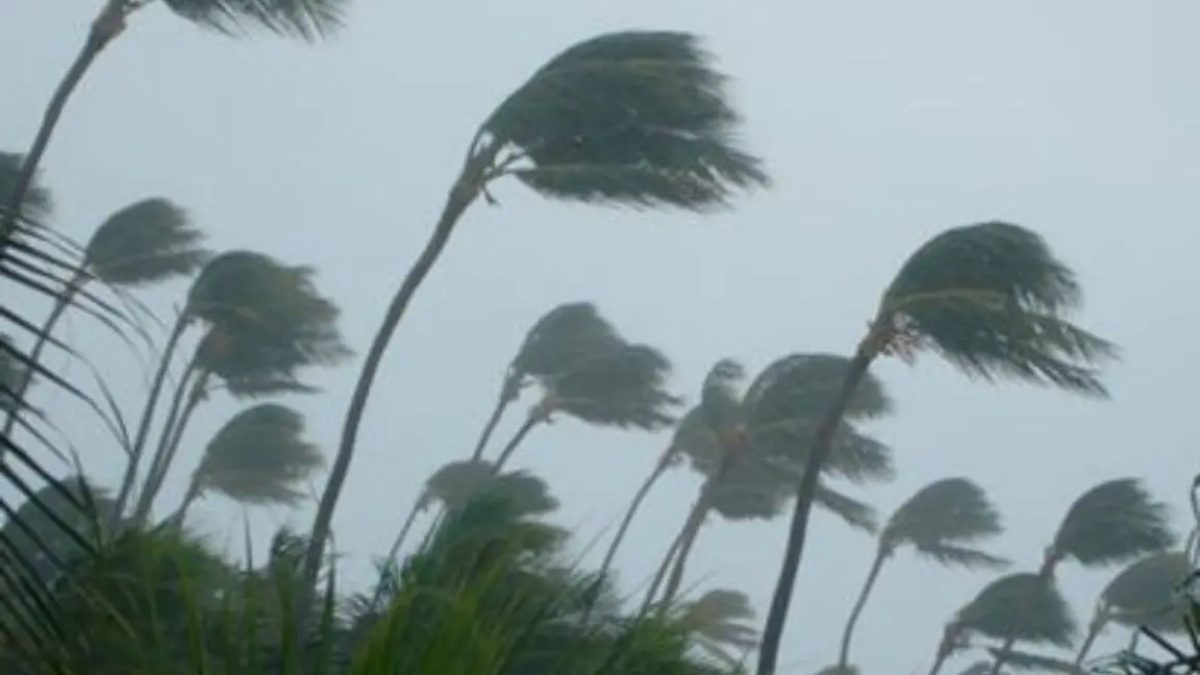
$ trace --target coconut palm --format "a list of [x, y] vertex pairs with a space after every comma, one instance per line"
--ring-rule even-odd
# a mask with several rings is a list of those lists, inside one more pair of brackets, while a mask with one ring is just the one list
[[673, 613], [681, 628], [689, 632], [700, 649], [726, 667], [735, 669], [744, 661], [745, 655], [757, 646], [757, 633], [749, 623], [754, 619], [754, 612], [747, 597], [741, 592], [723, 589], [713, 589], [695, 600], [683, 604]]
[[[200, 246], [204, 234], [193, 225], [180, 207], [163, 198], [150, 198], [135, 202], [111, 214], [95, 232], [83, 251], [81, 264], [66, 284], [64, 292], [51, 309], [29, 354], [30, 359], [39, 363], [45, 347], [49, 344], [55, 327], [75, 298], [93, 280], [114, 287], [132, 287], [161, 282], [175, 277], [191, 275], [206, 260], [207, 252]], [[27, 370], [24, 379], [17, 384], [16, 391], [22, 396], [33, 379], [33, 370]], [[4, 435], [11, 434], [19, 413], [9, 411], [4, 426]]]
[[517, 353], [508, 366], [497, 403], [485, 426], [472, 456], [473, 461], [481, 459], [489, 439], [507, 407], [517, 398], [521, 389], [539, 378], [548, 378], [567, 370], [599, 351], [605, 350], [619, 343], [620, 338], [609, 322], [601, 317], [593, 304], [584, 301], [559, 305], [541, 317], [528, 331]]
[[537, 425], [553, 423], [555, 415], [559, 413], [594, 425], [654, 431], [670, 424], [675, 420], [668, 411], [680, 401], [665, 390], [666, 380], [670, 370], [670, 362], [660, 351], [646, 345], [614, 342], [607, 348], [585, 355], [565, 369], [539, 377], [536, 381], [543, 393], [541, 399], [530, 410], [525, 421], [506, 445], [493, 464], [493, 470], [498, 473], [507, 463], [515, 451]]
[[1108, 625], [1114, 623], [1129, 627], [1146, 626], [1160, 632], [1177, 632], [1185, 629], [1176, 605], [1175, 593], [1177, 586], [1193, 571], [1185, 553], [1171, 551], [1153, 554], [1130, 564], [1113, 578], [1101, 593], [1086, 635], [1073, 663], [1078, 666], [1084, 662], [1095, 641]]
[[1002, 222], [987, 222], [949, 229], [924, 244], [907, 260], [885, 292], [869, 331], [859, 345], [837, 395], [829, 399], [824, 417], [813, 431], [812, 450], [800, 484], [784, 558], [765, 627], [758, 675], [773, 675], [803, 549], [820, 467], [828, 460], [846, 408], [873, 361], [884, 353], [913, 357], [922, 349], [932, 349], [968, 375], [988, 380], [1007, 378], [1055, 386], [1069, 391], [1097, 396], [1106, 395], [1095, 366], [1116, 354], [1111, 344], [1071, 323], [1067, 316], [1081, 304], [1081, 291], [1072, 271], [1057, 259], [1039, 235], [1019, 226]]
[[885, 563], [903, 547], [911, 547], [915, 552], [943, 565], [953, 565], [969, 568], [995, 568], [1005, 564], [1004, 560], [973, 547], [974, 542], [1000, 534], [1001, 529], [999, 516], [982, 489], [966, 478], [948, 478], [929, 484], [912, 496], [893, 513], [879, 535], [876, 553], [861, 592], [852, 610], [842, 637], [838, 666], [848, 668], [850, 646], [856, 624]]
[[[795, 354], [778, 359], [762, 371], [739, 398], [735, 386], [738, 371], [725, 362], [719, 363], [707, 380], [701, 405], [686, 417], [677, 430], [676, 441], [693, 468], [706, 478], [680, 533], [672, 564], [668, 553], [663, 566], [672, 565], [662, 600], [669, 603], [681, 585], [689, 552], [710, 511], [731, 520], [773, 519], [783, 512], [807, 463], [809, 432], [821, 413], [823, 404], [844, 375], [848, 360], [827, 354]], [[846, 478], [854, 482], [887, 479], [893, 475], [888, 447], [860, 432], [848, 422], [835, 439], [834, 458], [822, 468], [832, 477]], [[872, 508], [834, 490], [823, 482], [818, 485], [818, 503], [855, 527], [873, 532], [876, 524]], [[857, 422], [885, 414], [891, 407], [879, 381], [869, 377], [850, 405], [848, 417]]]
[[283, 405], [266, 403], [243, 410], [226, 423], [207, 445], [202, 460], [193, 473], [183, 500], [172, 520], [178, 523], [182, 521], [193, 502], [208, 492], [217, 492], [245, 505], [293, 505], [305, 497], [299, 486], [323, 463], [318, 447], [304, 438], [304, 418], [299, 413]]
[[394, 297], [369, 350], [349, 406], [338, 451], [314, 521], [306, 568], [307, 577], [315, 579], [335, 507], [353, 457], [355, 441], [370, 391], [388, 343], [401, 322], [409, 302], [441, 254], [462, 215], [493, 181], [509, 175], [546, 197], [589, 203], [642, 206], [668, 206], [700, 211], [726, 204], [735, 190], [767, 183], [759, 161], [740, 150], [733, 140], [738, 117], [724, 94], [724, 78], [711, 67], [710, 59], [692, 35], [666, 32], [617, 32], [584, 41], [557, 55], [505, 99], [484, 121], [474, 135], [431, 238]]

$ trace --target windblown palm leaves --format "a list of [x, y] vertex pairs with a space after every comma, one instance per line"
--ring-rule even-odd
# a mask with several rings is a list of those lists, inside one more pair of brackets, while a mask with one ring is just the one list
[[1072, 271], [1057, 259], [1041, 237], [1023, 227], [1003, 222], [986, 222], [947, 230], [926, 243], [907, 260], [884, 293], [870, 331], [861, 342], [837, 396], [830, 399], [826, 413], [813, 432], [813, 447], [799, 492], [783, 563], [766, 624], [757, 675], [773, 675], [804, 545], [809, 515], [816, 498], [818, 469], [828, 461], [845, 412], [873, 360], [883, 353], [911, 357], [924, 347], [931, 348], [968, 375], [987, 379], [1008, 378], [1052, 385], [1073, 392], [1101, 396], [1105, 394], [1096, 366], [1116, 354], [1113, 345], [1072, 324], [1068, 316], [1081, 305], [1082, 293]]
[[954, 565], [970, 568], [996, 568], [1005, 564], [1004, 560], [972, 547], [973, 542], [1001, 533], [1000, 517], [981, 488], [965, 478], [951, 478], [937, 481], [921, 489], [894, 512], [880, 533], [877, 552], [861, 592], [853, 608], [843, 635], [839, 663], [843, 667], [848, 666], [851, 641], [855, 627], [884, 564], [902, 547], [908, 546], [918, 553], [944, 565]]
[[1002, 577], [988, 585], [969, 603], [957, 612], [954, 623], [962, 629], [987, 637], [1000, 640], [1013, 640], [1065, 648], [1070, 646], [1078, 628], [1069, 607], [1052, 580], [1033, 573], [1017, 573]]
[[[0, 152], [0, 203], [6, 203], [16, 191], [25, 157], [21, 154], [6, 152]], [[49, 214], [53, 205], [49, 190], [40, 184], [35, 178], [24, 192], [21, 213], [26, 217], [35, 221], [40, 220]]]
[[167, 7], [183, 18], [227, 34], [238, 34], [250, 26], [256, 26], [278, 34], [296, 36], [309, 40], [322, 37], [341, 26], [348, 0], [166, 0]]
[[1087, 491], [1073, 503], [1061, 524], [1047, 555], [1047, 565], [1051, 568], [1061, 560], [1070, 559], [1089, 567], [1113, 565], [1129, 561], [1145, 554], [1161, 551], [1174, 543], [1174, 535], [1169, 526], [1166, 505], [1155, 500], [1136, 479], [1127, 478], [1105, 482]]
[[461, 216], [495, 179], [511, 174], [541, 194], [556, 198], [597, 203], [647, 206], [666, 205], [699, 211], [727, 203], [734, 191], [767, 183], [759, 161], [742, 151], [733, 140], [739, 118], [726, 97], [723, 77], [712, 68], [709, 57], [691, 34], [658, 32], [617, 32], [579, 43], [552, 59], [494, 109], [475, 134], [430, 241], [395, 295], [372, 345], [349, 408], [338, 453], [313, 526], [312, 547], [306, 560], [306, 575], [315, 578], [337, 500], [346, 477], [365, 404], [388, 342], [403, 318], [409, 302], [444, 249]]
[[754, 612], [747, 597], [742, 592], [715, 588], [699, 598], [681, 605], [676, 612], [680, 626], [691, 633], [697, 644], [704, 652], [726, 667], [736, 668], [757, 645], [757, 633], [750, 623], [754, 618]]
[[1076, 657], [1075, 664], [1080, 665], [1085, 661], [1096, 639], [1111, 622], [1130, 627], [1145, 626], [1160, 632], [1179, 632], [1185, 628], [1176, 593], [1179, 586], [1192, 572], [1191, 564], [1183, 552], [1162, 552], [1145, 557], [1129, 565], [1114, 577], [1102, 591], [1085, 639]]

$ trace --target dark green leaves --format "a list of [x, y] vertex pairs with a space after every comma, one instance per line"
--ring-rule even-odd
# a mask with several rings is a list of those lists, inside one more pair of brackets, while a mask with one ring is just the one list
[[1186, 555], [1178, 552], [1166, 552], [1152, 555], [1131, 564], [1110, 581], [1101, 595], [1101, 611], [1107, 618], [1129, 626], [1146, 625], [1157, 630], [1168, 631], [1178, 631], [1184, 629], [1180, 613], [1176, 606], [1175, 590], [1180, 583], [1186, 579], [1192, 570]]
[[301, 500], [304, 496], [298, 485], [323, 463], [317, 447], [304, 439], [304, 422], [302, 416], [290, 408], [276, 404], [262, 404], [243, 411], [230, 420], [209, 443], [195, 477], [200, 487], [220, 492], [235, 500], [249, 504], [291, 504]]
[[188, 20], [230, 35], [242, 33], [248, 26], [256, 26], [277, 34], [294, 36], [309, 40], [324, 37], [341, 26], [347, 0], [166, 0], [167, 5], [177, 14]]
[[1000, 517], [981, 488], [965, 478], [951, 478], [934, 482], [919, 491], [894, 512], [881, 534], [881, 544], [888, 551], [906, 544], [944, 564], [955, 564], [968, 567], [994, 567], [1004, 564], [1003, 560], [964, 545], [1001, 533]]
[[741, 592], [715, 588], [694, 601], [685, 603], [679, 608], [677, 620], [681, 628], [690, 632], [700, 647], [709, 655], [727, 667], [734, 667], [743, 660], [746, 654], [757, 646], [757, 633], [752, 624], [754, 612], [747, 597]]
[[109, 216], [93, 235], [85, 251], [85, 263], [95, 276], [111, 284], [120, 285], [134, 285], [156, 282], [172, 276], [190, 275], [207, 259], [207, 252], [199, 246], [204, 235], [191, 224], [184, 211], [166, 199], [152, 198], [133, 203]]
[[591, 202], [608, 202], [645, 206], [666, 205], [699, 210], [726, 203], [733, 190], [767, 183], [759, 161], [740, 150], [732, 138], [738, 117], [725, 98], [724, 78], [710, 67], [710, 56], [699, 47], [695, 37], [681, 33], [632, 31], [604, 35], [575, 45], [550, 61], [496, 109], [482, 127], [498, 146], [516, 146], [518, 163], [507, 170], [535, 190], [552, 197]]
[[540, 377], [549, 376], [566, 371], [595, 354], [604, 351], [621, 342], [621, 338], [609, 322], [602, 317], [592, 303], [576, 302], [557, 306], [538, 320], [528, 332], [509, 370], [518, 379], [528, 376]]
[[[15, 189], [25, 157], [18, 153], [0, 152], [0, 205], [7, 204]], [[52, 207], [51, 195], [48, 189], [42, 186], [35, 175], [34, 180], [26, 192], [21, 208], [22, 215], [35, 220], [42, 218], [49, 214]]]
[[1029, 573], [1018, 573], [1003, 577], [991, 583], [956, 615], [956, 623], [969, 630], [997, 639], [1012, 639], [1034, 643], [1068, 647], [1076, 630], [1075, 622], [1065, 601], [1051, 580]]
[[1169, 528], [1166, 505], [1153, 499], [1136, 479], [1119, 479], [1100, 484], [1088, 491], [1073, 503], [1061, 525], [1052, 546], [1053, 555], [1060, 558], [1072, 558], [1084, 565], [1093, 566], [1121, 563], [1145, 554], [1162, 550], [1174, 543], [1174, 536]]
[[1106, 393], [1094, 365], [1115, 355], [1113, 345], [1071, 324], [1066, 316], [1080, 305], [1081, 294], [1073, 272], [1056, 259], [1040, 236], [1021, 227], [1000, 221], [949, 229], [931, 240], [910, 257], [885, 293], [879, 315], [893, 330], [911, 331], [968, 374], [988, 378], [1004, 376], [1045, 383], [1088, 394], [1102, 395]]
[[593, 424], [654, 430], [671, 424], [674, 420], [669, 410], [678, 403], [678, 399], [666, 390], [671, 363], [661, 352], [647, 345], [635, 344], [619, 344], [599, 353], [543, 382], [556, 407], [572, 416]]
[[502, 500], [515, 514], [530, 515], [545, 513], [556, 509], [559, 502], [550, 494], [548, 485], [536, 476], [523, 472], [513, 472], [495, 475], [491, 462], [477, 461], [455, 461], [442, 466], [427, 480], [423, 497], [423, 501], [436, 500], [452, 511], [461, 510], [475, 498], [488, 495]]

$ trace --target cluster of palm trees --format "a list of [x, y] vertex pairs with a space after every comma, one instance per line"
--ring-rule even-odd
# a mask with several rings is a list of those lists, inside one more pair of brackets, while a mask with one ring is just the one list
[[[669, 390], [670, 361], [658, 349], [626, 339], [589, 302], [560, 305], [535, 322], [506, 369], [496, 405], [475, 446], [431, 475], [402, 525], [362, 614], [384, 636], [415, 630], [384, 609], [424, 607], [407, 582], [428, 578], [444, 583], [447, 564], [474, 581], [508, 550], [543, 550], [559, 538], [537, 520], [557, 506], [544, 481], [505, 469], [537, 427], [567, 417], [597, 426], [675, 432], [634, 496], [594, 577], [585, 580], [576, 604], [541, 611], [586, 628], [610, 602], [612, 562], [647, 495], [666, 471], [687, 464], [703, 478], [698, 493], [635, 613], [636, 623], [660, 621], [683, 627], [698, 647], [738, 669], [755, 650], [758, 675], [775, 674], [814, 505], [877, 537], [877, 548], [830, 673], [856, 672], [850, 658], [853, 635], [886, 561], [906, 549], [945, 565], [993, 570], [1006, 562], [976, 545], [1001, 529], [997, 511], [976, 484], [961, 476], [935, 481], [908, 499], [881, 526], [873, 508], [845, 489], [892, 478], [891, 449], [862, 428], [894, 407], [870, 367], [879, 358], [937, 354], [972, 378], [1021, 380], [1100, 398], [1106, 394], [1098, 368], [1117, 354], [1114, 346], [1070, 321], [1082, 297], [1074, 274], [1036, 233], [1012, 223], [988, 221], [949, 229], [916, 248], [883, 292], [869, 328], [850, 356], [804, 352], [781, 357], [748, 382], [741, 364], [725, 358], [714, 364], [693, 407]], [[51, 200], [37, 179], [38, 166], [73, 89], [99, 55], [152, 0], [105, 0], [75, 63], [63, 78], [27, 155], [0, 155], [0, 189], [9, 196], [1, 217], [0, 272], [10, 281], [54, 301], [41, 327], [5, 307], [5, 318], [30, 338], [29, 350], [0, 339], [5, 423], [0, 471], [26, 497], [25, 511], [0, 503], [9, 518], [0, 559], [10, 616], [55, 617], [40, 605], [52, 593], [14, 575], [28, 572], [36, 582], [71, 577], [65, 557], [96, 556], [106, 542], [167, 530], [180, 534], [191, 505], [213, 492], [249, 505], [297, 503], [323, 458], [298, 413], [273, 398], [313, 392], [304, 372], [341, 363], [351, 356], [337, 329], [338, 309], [314, 284], [314, 271], [250, 251], [211, 252], [184, 209], [158, 196], [135, 203], [104, 220], [86, 246], [75, 247], [44, 225]], [[293, 644], [332, 616], [331, 528], [378, 369], [413, 297], [445, 250], [463, 215], [498, 180], [511, 177], [546, 198], [592, 204], [707, 211], [727, 205], [738, 193], [769, 184], [761, 162], [737, 143], [739, 116], [726, 95], [724, 78], [694, 35], [626, 30], [585, 40], [553, 57], [501, 102], [476, 128], [428, 242], [399, 286], [366, 353], [310, 531], [287, 546], [292, 627], [280, 639]], [[931, 674], [960, 651], [987, 652], [983, 673], [1031, 667], [1076, 672], [1105, 625], [1154, 621], [1174, 629], [1180, 622], [1151, 616], [1188, 561], [1177, 551], [1162, 508], [1133, 480], [1118, 480], [1090, 490], [1069, 510], [1037, 571], [1000, 577], [950, 619], [937, 649]], [[191, 280], [162, 346], [142, 411], [131, 428], [108, 391], [95, 398], [43, 365], [48, 348], [82, 358], [54, 336], [57, 323], [73, 307], [120, 333], [146, 334], [136, 287], [180, 278]], [[715, 589], [695, 600], [681, 598], [690, 552], [712, 515], [730, 521], [777, 518], [793, 507], [778, 580], [760, 638], [744, 595]], [[68, 390], [102, 416], [128, 461], [111, 498], [78, 479], [59, 482], [20, 438], [26, 435], [56, 453], [29, 392], [37, 380]], [[219, 31], [236, 33], [251, 25], [308, 39], [339, 25], [345, 0], [162, 0], [177, 15]], [[1132, 563], [1107, 588], [1073, 662], [1024, 650], [1027, 645], [1073, 646], [1074, 622], [1054, 583], [1057, 569], [1066, 561], [1093, 568]], [[221, 392], [249, 404], [202, 446], [183, 500], [156, 522], [155, 502], [189, 442], [187, 430], [197, 408]], [[488, 460], [492, 437], [505, 413], [530, 389], [536, 392], [516, 433]], [[447, 561], [462, 544], [447, 538], [481, 526], [490, 546], [471, 550], [469, 571]], [[400, 555], [418, 515], [436, 505], [440, 512], [418, 548], [402, 563]], [[48, 484], [41, 492], [5, 463], [10, 454]], [[366, 662], [397, 666], [388, 652], [367, 649]], [[37, 520], [46, 519], [65, 541], [44, 541]], [[503, 514], [505, 545], [486, 524]], [[17, 644], [15, 629], [0, 621], [6, 643]], [[43, 628], [31, 621], [16, 628], [32, 635]], [[504, 505], [478, 511], [481, 498]]]

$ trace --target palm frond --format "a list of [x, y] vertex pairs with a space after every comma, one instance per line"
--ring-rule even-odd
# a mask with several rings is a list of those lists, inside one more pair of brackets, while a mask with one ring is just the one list
[[838, 517], [851, 527], [870, 533], [876, 532], [878, 528], [878, 519], [874, 508], [869, 505], [834, 490], [823, 484], [818, 484], [815, 497], [815, 504], [827, 510]]
[[452, 511], [462, 510], [474, 499], [490, 496], [504, 501], [509, 510], [522, 516], [544, 514], [557, 508], [559, 502], [551, 495], [548, 485], [541, 479], [527, 472], [519, 471], [494, 475], [492, 463], [480, 460], [468, 460], [447, 463], [434, 472], [426, 482], [423, 501], [436, 500]]
[[548, 62], [494, 111], [481, 128], [497, 146], [516, 146], [520, 162], [508, 171], [533, 189], [551, 197], [590, 202], [607, 202], [639, 206], [667, 205], [697, 210], [725, 204], [734, 191], [768, 182], [758, 160], [739, 149], [732, 136], [739, 118], [727, 101], [723, 76], [712, 69], [710, 56], [700, 48], [695, 37], [682, 33], [630, 31], [603, 35], [575, 45]]
[[622, 428], [658, 429], [675, 422], [670, 411], [680, 400], [666, 390], [666, 381], [670, 371], [670, 361], [659, 351], [646, 345], [620, 344], [595, 355], [566, 371], [540, 381], [554, 401], [556, 408], [589, 423]]
[[[22, 215], [29, 219], [38, 220], [45, 218], [52, 209], [52, 198], [49, 190], [39, 180], [40, 176], [35, 174], [33, 183], [28, 188], [20, 208]], [[14, 192], [24, 161], [24, 155], [16, 153], [0, 152], [0, 203], [7, 203], [10, 197]]]
[[1049, 644], [1065, 648], [1070, 646], [1077, 629], [1075, 620], [1067, 603], [1051, 580], [1032, 573], [1016, 573], [999, 578], [988, 585], [968, 604], [956, 614], [955, 622], [962, 627], [989, 637], [1004, 640], [1012, 639], [1038, 644]]
[[[744, 400], [749, 428], [767, 428], [786, 420], [819, 418], [841, 389], [850, 360], [841, 356], [817, 353], [813, 354], [793, 354], [774, 361], [757, 376], [747, 389]], [[879, 380], [868, 373], [847, 406], [846, 419], [859, 420], [882, 416], [890, 412], [892, 404]]]
[[301, 486], [306, 478], [324, 462], [316, 445], [304, 439], [304, 419], [298, 412], [280, 404], [260, 404], [242, 411], [225, 424], [208, 445], [194, 478], [201, 488], [219, 492], [245, 504], [293, 504], [305, 498]]
[[1187, 555], [1180, 552], [1164, 552], [1148, 556], [1129, 565], [1112, 579], [1101, 593], [1102, 609], [1110, 619], [1128, 626], [1145, 625], [1156, 630], [1166, 632], [1183, 630], [1184, 626], [1176, 601], [1176, 588], [1186, 579], [1192, 571]]
[[999, 560], [989, 556], [977, 557], [966, 549], [942, 548], [950, 544], [969, 543], [998, 534], [1002, 531], [999, 515], [982, 489], [970, 480], [963, 478], [948, 478], [931, 483], [920, 490], [899, 507], [889, 519], [881, 535], [881, 544], [890, 549], [909, 544], [941, 561], [954, 562], [956, 553], [966, 555], [964, 562], [984, 562], [988, 559]]
[[1059, 558], [1072, 558], [1084, 565], [1093, 566], [1116, 564], [1169, 547], [1176, 540], [1169, 526], [1166, 505], [1153, 499], [1137, 479], [1127, 478], [1105, 482], [1089, 490], [1073, 503], [1061, 524], [1052, 545], [1052, 554]]
[[703, 383], [700, 408], [703, 412], [707, 423], [714, 430], [732, 429], [741, 422], [741, 402], [737, 386], [744, 377], [745, 373], [742, 365], [730, 359], [723, 359], [714, 365], [707, 375]]
[[277, 34], [300, 37], [306, 40], [314, 40], [328, 35], [341, 26], [348, 0], [166, 0], [167, 5], [177, 14], [188, 20], [229, 35], [241, 34], [249, 26], [256, 26]]
[[740, 659], [729, 652], [743, 653], [756, 647], [758, 640], [757, 630], [749, 623], [754, 619], [755, 614], [746, 595], [740, 592], [726, 589], [713, 589], [696, 600], [682, 604], [676, 611], [676, 620], [681, 628], [688, 631], [706, 653], [727, 665], [736, 665]]
[[991, 379], [1003, 376], [1044, 383], [1087, 394], [1102, 395], [1106, 393], [1095, 366], [1117, 354], [1112, 344], [1071, 324], [1065, 317], [1081, 304], [1081, 292], [1073, 272], [1058, 260], [1040, 236], [1022, 227], [1004, 222], [988, 222], [949, 229], [926, 243], [907, 260], [884, 295], [879, 318], [896, 330], [915, 332], [952, 363], [970, 375]]
[[915, 547], [918, 553], [927, 556], [944, 565], [954, 565], [970, 569], [999, 569], [1009, 565], [1009, 560], [972, 548], [937, 542], [931, 542]]
[[[1063, 673], [1067, 675], [1086, 675], [1087, 671], [1068, 661], [1047, 656], [1014, 650], [1003, 651], [1004, 665], [1013, 672], [1029, 672], [1042, 674], [1051, 673]], [[989, 648], [989, 652], [995, 657], [999, 657], [1001, 650], [996, 648]]]
[[136, 202], [119, 210], [108, 217], [93, 235], [86, 248], [84, 260], [90, 271], [101, 280], [114, 285], [137, 285], [157, 282], [170, 277], [190, 275], [204, 263], [209, 254], [200, 245], [204, 237], [203, 233], [191, 223], [185, 211], [168, 200], [161, 198], [151, 198]]
[[527, 376], [544, 377], [567, 371], [599, 352], [605, 351], [622, 341], [613, 326], [601, 316], [593, 304], [586, 302], [576, 302], [559, 305], [544, 315], [531, 327], [511, 364], [510, 371], [520, 377]]

